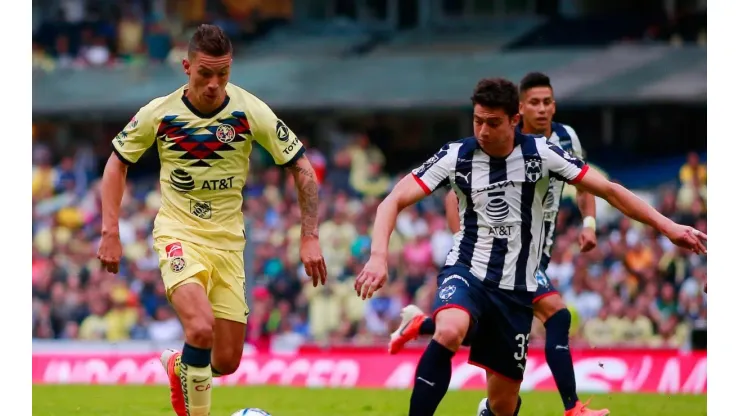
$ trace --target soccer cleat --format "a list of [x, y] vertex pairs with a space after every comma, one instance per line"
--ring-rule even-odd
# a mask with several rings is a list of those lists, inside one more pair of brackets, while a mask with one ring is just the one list
[[181, 354], [178, 350], [168, 349], [163, 351], [160, 357], [160, 360], [167, 374], [169, 382], [171, 394], [171, 404], [177, 416], [187, 416], [187, 411], [185, 405], [185, 400], [180, 379], [178, 370], [180, 365]]
[[487, 399], [485, 396], [479, 403], [476, 414], [476, 416], [485, 416], [487, 412]]
[[396, 354], [403, 348], [405, 344], [412, 340], [416, 339], [419, 335], [420, 328], [426, 316], [421, 310], [421, 309], [414, 305], [408, 305], [402, 309], [401, 314], [402, 320], [398, 329], [391, 334], [391, 339], [389, 345], [389, 350], [390, 354]]
[[586, 407], [590, 403], [590, 399], [583, 403], [578, 401], [575, 407], [569, 410], [565, 411], [565, 416], [606, 416], [610, 415], [609, 409], [593, 410]]

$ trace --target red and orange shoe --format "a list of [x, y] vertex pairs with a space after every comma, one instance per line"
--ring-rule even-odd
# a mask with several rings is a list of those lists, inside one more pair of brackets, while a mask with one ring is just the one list
[[398, 329], [391, 334], [391, 339], [389, 345], [389, 353], [394, 354], [398, 353], [403, 348], [406, 343], [415, 339], [419, 336], [420, 326], [427, 317], [421, 310], [421, 309], [414, 305], [408, 305], [402, 309], [401, 315], [402, 320]]
[[590, 401], [591, 400], [587, 400], [585, 404], [579, 401], [577, 402], [575, 407], [565, 412], [565, 416], [606, 416], [610, 415], [609, 409], [594, 410], [587, 408]]
[[187, 416], [187, 413], [185, 405], [185, 400], [179, 375], [179, 369], [182, 352], [170, 349], [166, 349], [160, 356], [160, 360], [167, 374], [169, 382], [171, 394], [171, 401], [172, 407], [177, 416]]

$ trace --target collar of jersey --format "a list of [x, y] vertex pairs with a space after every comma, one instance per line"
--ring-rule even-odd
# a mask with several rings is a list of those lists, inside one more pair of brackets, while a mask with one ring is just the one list
[[184, 90], [181, 98], [186, 107], [195, 115], [200, 118], [207, 119], [215, 117], [219, 113], [229, 105], [230, 98], [227, 94], [222, 104], [218, 108], [211, 112], [206, 114], [200, 111], [194, 106], [192, 104], [186, 96], [185, 94], [186, 90]]

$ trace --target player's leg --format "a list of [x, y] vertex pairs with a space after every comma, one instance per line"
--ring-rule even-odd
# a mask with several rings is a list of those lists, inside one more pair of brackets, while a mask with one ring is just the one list
[[168, 298], [179, 318], [185, 333], [185, 342], [182, 352], [167, 350], [161, 355], [161, 360], [167, 372], [170, 384], [172, 407], [178, 416], [208, 415], [210, 404], [211, 377], [210, 362], [210, 352], [213, 341], [214, 316], [205, 289], [208, 285], [209, 277], [208, 263], [203, 256], [199, 247], [183, 242], [161, 239], [155, 242], [155, 249], [159, 255], [161, 272]]
[[563, 403], [567, 415], [576, 414], [592, 414], [587, 412], [592, 412], [596, 415], [603, 415], [608, 414], [608, 410], [589, 410], [579, 400], [576, 389], [576, 383], [571, 352], [569, 345], [569, 332], [571, 324], [571, 315], [558, 291], [554, 288], [544, 271], [538, 270], [537, 275], [538, 287], [534, 301], [534, 316], [544, 324], [546, 331], [546, 341], [545, 350], [546, 360], [551, 371]]
[[489, 302], [471, 346], [469, 363], [486, 370], [487, 380], [487, 401], [480, 415], [513, 416], [517, 415], [521, 406], [519, 391], [526, 366], [529, 335], [533, 317], [532, 302], [533, 294], [503, 290], [496, 287], [487, 287]]
[[479, 301], [476, 297], [475, 292], [481, 284], [478, 280], [471, 276], [466, 270], [458, 268], [446, 268], [438, 278], [440, 284], [435, 298], [433, 318], [436, 324], [436, 330], [432, 339], [422, 356], [417, 367], [410, 404], [409, 416], [432, 416], [446, 393], [451, 379], [452, 358], [459, 348], [467, 334], [472, 322], [479, 316]]
[[487, 383], [487, 398], [482, 400], [479, 406], [477, 416], [504, 416], [508, 415], [517, 416], [521, 407], [522, 402], [519, 394], [521, 381], [511, 380], [496, 373], [491, 371], [486, 371]]
[[216, 318], [214, 330], [214, 340], [211, 359], [212, 376], [218, 377], [234, 373], [238, 368], [240, 364], [244, 347], [244, 342], [246, 334], [246, 322], [239, 322], [227, 319], [220, 318]]
[[246, 332], [246, 324], [249, 311], [246, 301], [246, 290], [242, 252], [220, 251], [214, 261], [216, 265], [216, 271], [214, 275], [214, 283], [209, 295], [215, 318], [214, 339], [211, 363], [214, 376], [228, 375], [236, 371], [240, 364], [244, 347], [244, 343]]
[[578, 400], [573, 363], [569, 347], [569, 333], [571, 321], [571, 316], [558, 292], [553, 286], [544, 271], [538, 270], [536, 275], [538, 286], [533, 304], [535, 317], [544, 324], [546, 331], [546, 341], [545, 350], [546, 360], [551, 371], [566, 411], [574, 408]]
[[211, 400], [212, 376], [210, 363], [215, 321], [209, 300], [204, 285], [199, 281], [187, 281], [173, 290], [170, 296], [171, 302], [181, 321], [185, 334], [185, 342], [180, 359], [179, 376], [183, 394], [185, 407], [189, 416], [206, 416], [210, 414]]

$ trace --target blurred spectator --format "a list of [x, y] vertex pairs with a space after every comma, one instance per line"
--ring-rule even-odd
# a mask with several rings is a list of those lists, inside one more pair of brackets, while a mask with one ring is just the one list
[[700, 163], [698, 154], [693, 152], [688, 155], [687, 161], [681, 168], [679, 172], [680, 187], [677, 198], [677, 206], [680, 211], [684, 212], [692, 210], [698, 200], [700, 204], [699, 209], [702, 213], [704, 209], [702, 202], [706, 201], [707, 170], [705, 164]]
[[363, 196], [379, 196], [383, 195], [389, 191], [391, 185], [389, 177], [383, 173], [383, 169], [385, 162], [385, 158], [381, 151], [374, 145], [370, 143], [368, 136], [365, 134], [358, 134], [354, 143], [345, 150], [350, 160], [349, 182], [354, 191]]
[[172, 47], [172, 40], [165, 27], [159, 22], [154, 22], [148, 27], [147, 34], [145, 37], [146, 50], [150, 59], [155, 62], [165, 62], [167, 59]]
[[312, 147], [308, 138], [302, 136], [301, 140], [305, 148], [307, 149], [305, 153], [316, 173], [319, 184], [323, 183], [326, 174], [327, 160], [321, 151], [317, 147]]
[[142, 20], [136, 17], [131, 9], [125, 9], [122, 17], [118, 24], [118, 52], [124, 59], [129, 58], [139, 53], [144, 37], [144, 24]]
[[592, 347], [602, 347], [612, 345], [617, 343], [621, 336], [621, 323], [618, 317], [610, 315], [608, 307], [603, 307], [599, 312], [597, 317], [588, 320], [584, 326], [583, 333], [585, 341]]
[[638, 346], [647, 344], [651, 339], [654, 333], [653, 329], [653, 325], [650, 319], [646, 316], [641, 314], [636, 306], [629, 306], [626, 310], [623, 332], [623, 340], [626, 344]]

